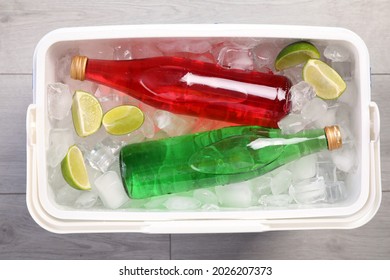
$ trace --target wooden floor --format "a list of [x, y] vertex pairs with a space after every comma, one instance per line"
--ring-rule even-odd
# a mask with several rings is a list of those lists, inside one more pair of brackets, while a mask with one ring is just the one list
[[[227, 4], [234, 2], [218, 0], [208, 1], [181, 0], [159, 1], [155, 0], [119, 1], [75, 1], [58, 1], [0, 0], [0, 144], [0, 259], [390, 259], [390, 109], [390, 89], [390, 17], [390, 0], [366, 1], [320, 0], [282, 1], [250, 0], [233, 1], [240, 4]], [[336, 26], [348, 28], [360, 35], [368, 46], [371, 58], [372, 83], [372, 100], [379, 104], [381, 116], [381, 151], [383, 200], [379, 212], [367, 225], [354, 230], [329, 230], [273, 232], [244, 234], [152, 235], [123, 233], [115, 234], [79, 234], [59, 235], [47, 232], [33, 221], [26, 207], [26, 149], [25, 122], [27, 106], [32, 102], [32, 59], [35, 46], [43, 35], [54, 29], [69, 26], [107, 25], [116, 24], [145, 24], [149, 23], [229, 23], [282, 24]]]

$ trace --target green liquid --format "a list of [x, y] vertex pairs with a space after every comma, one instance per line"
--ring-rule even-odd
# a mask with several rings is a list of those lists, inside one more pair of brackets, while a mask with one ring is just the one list
[[282, 135], [280, 130], [255, 126], [234, 126], [211, 131], [128, 145], [122, 148], [120, 155], [120, 161], [122, 177], [128, 195], [133, 198], [141, 198], [188, 191], [198, 188], [209, 187], [245, 181], [264, 174], [280, 166], [306, 155], [327, 149], [327, 140], [323, 129], [307, 130], [296, 134]]

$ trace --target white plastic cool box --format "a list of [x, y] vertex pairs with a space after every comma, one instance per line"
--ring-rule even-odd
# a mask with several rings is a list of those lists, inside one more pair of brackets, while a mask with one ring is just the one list
[[[257, 25], [229, 25], [158, 25], [90, 27], [58, 29], [46, 35], [37, 45], [34, 56], [33, 83], [34, 103], [29, 106], [27, 114], [27, 203], [30, 214], [39, 225], [50, 231], [58, 233], [97, 232], [187, 233], [238, 232], [256, 232], [276, 230], [337, 229], [356, 228], [368, 222], [378, 210], [381, 199], [381, 188], [379, 128], [379, 113], [377, 105], [371, 101], [370, 84], [370, 67], [368, 50], [361, 38], [349, 30], [337, 28], [297, 26]], [[348, 200], [325, 207], [300, 207], [289, 209], [235, 209], [220, 211], [158, 211], [93, 209], [85, 210], [64, 208], [57, 204], [48, 183], [46, 156], [48, 125], [46, 102], [46, 85], [55, 81], [55, 64], [60, 55], [68, 49], [80, 46], [103, 44], [108, 42], [113, 45], [134, 40], [160, 40], [170, 38], [217, 38], [261, 38], [276, 40], [284, 39], [287, 43], [299, 40], [309, 40], [314, 43], [337, 43], [347, 48], [353, 56], [353, 77], [356, 82], [356, 107], [352, 114], [352, 128], [358, 152], [357, 159], [359, 163], [357, 171], [349, 175], [347, 182], [349, 193]]]

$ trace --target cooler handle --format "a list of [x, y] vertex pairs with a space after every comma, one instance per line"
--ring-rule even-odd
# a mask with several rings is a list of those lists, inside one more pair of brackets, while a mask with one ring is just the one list
[[34, 104], [30, 104], [28, 107], [27, 112], [26, 123], [27, 141], [27, 145], [30, 146], [34, 146], [36, 143], [36, 105]]
[[370, 112], [370, 140], [373, 142], [378, 142], [380, 133], [380, 118], [378, 105], [374, 102], [370, 102], [369, 106]]
[[148, 233], [169, 233], [171, 234], [176, 233], [180, 234], [193, 233], [226, 233], [259, 232], [270, 231], [270, 226], [263, 223], [267, 221], [255, 220], [175, 220], [177, 221], [172, 221], [154, 222], [148, 225], [143, 228], [143, 232]]

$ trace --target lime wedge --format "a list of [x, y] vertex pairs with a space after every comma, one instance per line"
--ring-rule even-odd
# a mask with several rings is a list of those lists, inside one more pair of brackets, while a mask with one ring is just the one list
[[335, 70], [325, 63], [317, 59], [309, 59], [305, 65], [303, 69], [303, 79], [312, 85], [315, 91], [317, 96], [323, 99], [329, 100], [338, 98], [346, 89], [346, 83]]
[[108, 133], [114, 135], [122, 135], [127, 134], [141, 127], [144, 121], [144, 115], [142, 111], [137, 107], [129, 105], [123, 105], [114, 108], [105, 113], [102, 121], [103, 125]]
[[76, 91], [73, 97], [72, 108], [72, 113], [73, 123], [77, 134], [81, 137], [85, 137], [94, 133], [100, 128], [103, 114], [102, 108], [98, 100], [94, 96], [89, 93], [82, 91]]
[[69, 148], [66, 157], [61, 161], [61, 168], [62, 174], [66, 182], [71, 186], [76, 189], [81, 190], [89, 190], [91, 189], [87, 171], [85, 165], [83, 156], [79, 148], [75, 144]]
[[279, 71], [301, 64], [305, 62], [311, 58], [320, 58], [320, 53], [316, 47], [312, 44], [308, 42], [304, 41], [299, 41], [301, 42], [296, 42], [289, 45], [282, 49], [276, 58], [275, 63], [275, 69]]

